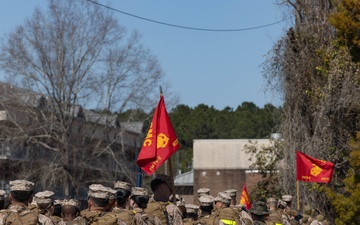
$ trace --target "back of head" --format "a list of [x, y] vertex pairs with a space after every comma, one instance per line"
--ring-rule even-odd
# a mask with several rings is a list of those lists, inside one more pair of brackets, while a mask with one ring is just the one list
[[221, 202], [227, 207], [229, 206], [231, 202], [231, 198], [229, 194], [224, 192], [219, 192], [217, 196], [215, 197], [214, 202]]
[[212, 208], [213, 210], [214, 201], [214, 197], [213, 197], [210, 195], [202, 195], [198, 198], [200, 205], [200, 209], [203, 211], [207, 212], [211, 212]]
[[31, 199], [33, 192], [34, 183], [31, 182], [26, 180], [15, 180], [9, 182], [10, 188], [10, 192], [12, 201], [21, 202], [27, 204], [31, 201]]
[[139, 187], [133, 187], [132, 190], [130, 198], [138, 205], [138, 207], [143, 209], [146, 208], [147, 205], [149, 200], [149, 195], [147, 189]]
[[105, 208], [109, 203], [109, 198], [110, 194], [107, 188], [100, 184], [93, 184], [89, 186], [89, 188], [88, 197], [92, 207], [98, 207]]
[[74, 219], [78, 216], [80, 212], [79, 208], [76, 207], [72, 205], [64, 205], [63, 207], [62, 205], [61, 212], [62, 216], [65, 222], [66, 221], [70, 221]]
[[251, 214], [253, 214], [259, 216], [269, 215], [270, 214], [267, 207], [266, 203], [261, 201], [255, 201], [255, 203], [254, 201], [250, 210]]

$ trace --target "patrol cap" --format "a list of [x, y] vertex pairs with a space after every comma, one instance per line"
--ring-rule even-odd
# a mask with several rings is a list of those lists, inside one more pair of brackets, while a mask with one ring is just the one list
[[287, 202], [291, 202], [293, 197], [290, 195], [283, 195], [282, 198], [283, 201]]
[[79, 209], [80, 209], [80, 202], [78, 200], [74, 199], [64, 199], [62, 202], [62, 207], [67, 206], [73, 206]]
[[271, 203], [277, 203], [277, 200], [275, 198], [271, 197], [267, 199], [266, 202], [266, 203], [270, 204]]
[[316, 220], [320, 222], [324, 221], [324, 216], [320, 214], [316, 216]]
[[310, 215], [312, 211], [312, 207], [309, 205], [305, 205], [304, 208], [303, 212], [304, 210], [304, 214]]
[[109, 199], [116, 199], [116, 190], [113, 189], [109, 187], [106, 187], [108, 191], [109, 195]]
[[237, 190], [235, 189], [227, 189], [229, 190], [225, 190], [224, 192], [229, 194], [230, 197], [235, 197], [237, 192]]
[[231, 198], [228, 193], [223, 192], [219, 192], [217, 196], [218, 197], [215, 197], [214, 201], [217, 202], [219, 201], [224, 203], [226, 204], [230, 204], [231, 200]]
[[138, 187], [133, 187], [132, 189], [131, 196], [135, 195], [138, 196], [149, 196], [149, 194], [146, 188]]
[[266, 203], [261, 201], [255, 201], [252, 205], [252, 206], [250, 210], [251, 213], [257, 215], [266, 215], [270, 214], [267, 207]]
[[53, 197], [55, 193], [51, 191], [45, 190], [46, 191], [39, 192], [35, 194], [34, 199], [37, 204], [43, 204], [52, 203], [54, 200], [51, 198]]
[[0, 189], [0, 200], [4, 200], [6, 192], [5, 191]]
[[171, 179], [168, 175], [162, 174], [157, 174], [155, 178], [151, 181], [151, 188], [153, 191], [155, 187], [160, 183], [166, 183], [170, 189], [171, 185]]
[[209, 206], [213, 205], [214, 201], [214, 197], [210, 195], [201, 195], [198, 199], [200, 203], [201, 206]]
[[208, 188], [201, 188], [197, 190], [197, 192], [199, 196], [202, 195], [210, 195], [210, 189]]
[[103, 186], [104, 185], [98, 184], [93, 184], [89, 186], [89, 189], [88, 196], [91, 197], [99, 198], [104, 199], [109, 199], [109, 195], [110, 195], [108, 188]]
[[186, 212], [187, 213], [192, 213], [197, 214], [198, 212], [199, 206], [192, 204], [185, 204]]
[[32, 191], [34, 186], [34, 183], [26, 180], [14, 180], [9, 182], [10, 187], [10, 191]]
[[132, 190], [132, 185], [130, 183], [122, 181], [118, 181], [114, 183], [114, 189], [123, 189], [127, 190], [131, 192]]

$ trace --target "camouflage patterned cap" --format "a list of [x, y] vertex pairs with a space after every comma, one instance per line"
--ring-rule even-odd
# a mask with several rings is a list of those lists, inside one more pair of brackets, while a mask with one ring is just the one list
[[271, 197], [267, 199], [266, 202], [266, 203], [270, 204], [268, 203], [277, 203], [278, 202], [275, 198]]
[[214, 197], [210, 195], [203, 195], [198, 198], [199, 201], [201, 206], [209, 206], [213, 205], [214, 201]]
[[32, 191], [34, 186], [34, 183], [26, 180], [14, 180], [9, 182], [10, 187], [10, 191]]
[[154, 189], [158, 184], [162, 182], [167, 184], [170, 189], [171, 187], [171, 179], [168, 175], [162, 174], [157, 174], [155, 178], [151, 181], [151, 189], [154, 190]]
[[304, 208], [303, 212], [304, 210], [304, 214], [310, 215], [312, 211], [312, 207], [309, 205], [305, 205]]
[[62, 202], [62, 207], [67, 206], [73, 206], [79, 209], [80, 209], [80, 202], [78, 200], [74, 199], [64, 199]]
[[122, 181], [118, 181], [114, 183], [114, 189], [122, 189], [127, 190], [131, 192], [132, 190], [132, 185], [130, 183]]
[[231, 198], [228, 193], [223, 192], [219, 192], [217, 196], [218, 197], [215, 197], [214, 201], [217, 202], [219, 201], [224, 203], [226, 204], [230, 204], [231, 200]]
[[51, 191], [46, 190], [46, 191], [39, 192], [35, 194], [34, 199], [37, 204], [50, 203], [52, 203], [54, 200], [51, 198], [53, 197], [55, 193]]
[[293, 197], [290, 195], [283, 195], [282, 198], [283, 201], [287, 202], [291, 202]]
[[6, 191], [5, 193], [5, 191], [0, 189], [0, 200], [4, 200], [5, 198]]
[[237, 190], [233, 189], [227, 189], [229, 190], [225, 190], [224, 192], [229, 194], [230, 197], [235, 197], [237, 192]]
[[320, 214], [316, 216], [316, 220], [320, 222], [324, 221], [324, 216]]
[[113, 189], [109, 187], [106, 187], [108, 191], [109, 195], [109, 199], [116, 199], [116, 190]]
[[208, 188], [201, 188], [197, 190], [197, 192], [199, 196], [204, 195], [210, 195], [210, 189]]
[[257, 215], [266, 215], [270, 214], [267, 207], [266, 203], [261, 201], [255, 201], [252, 205], [252, 206], [250, 210], [251, 213]]
[[149, 196], [149, 194], [146, 188], [138, 187], [133, 187], [132, 189], [131, 196], [135, 195], [138, 196]]
[[104, 185], [98, 184], [93, 184], [89, 186], [88, 196], [91, 197], [103, 199], [109, 199], [109, 192], [108, 188], [103, 186]]
[[199, 206], [192, 204], [185, 204], [186, 209], [186, 213], [193, 213], [197, 214], [199, 209]]

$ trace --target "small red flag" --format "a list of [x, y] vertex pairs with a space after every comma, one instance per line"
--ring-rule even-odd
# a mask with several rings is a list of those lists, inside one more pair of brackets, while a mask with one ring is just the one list
[[246, 206], [247, 207], [245, 208], [249, 210], [250, 209], [252, 204], [251, 205], [251, 201], [249, 195], [247, 191], [246, 185], [244, 183], [242, 190], [240, 201], [240, 204], [242, 204]]
[[331, 181], [333, 173], [334, 168], [334, 164], [330, 162], [328, 162], [324, 160], [320, 160], [307, 155], [299, 151], [296, 151], [297, 173], [297, 180], [305, 181], [306, 182], [317, 182], [328, 183]]
[[168, 158], [180, 148], [180, 146], [169, 117], [165, 107], [164, 98], [162, 94], [160, 94], [160, 100], [155, 110], [150, 127], [139, 154], [137, 161], [138, 166], [145, 172], [149, 175], [153, 174]]

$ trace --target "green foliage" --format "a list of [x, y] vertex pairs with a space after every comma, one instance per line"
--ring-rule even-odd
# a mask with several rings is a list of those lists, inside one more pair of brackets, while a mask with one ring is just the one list
[[360, 58], [360, 38], [359, 34], [360, 26], [360, 0], [336, 0], [334, 2], [337, 10], [329, 16], [329, 22], [336, 28], [337, 37], [341, 44], [346, 45], [350, 49], [353, 56], [354, 61], [359, 62]]
[[181, 148], [173, 158], [177, 158], [180, 164], [180, 168], [182, 172], [186, 172], [192, 169], [192, 148], [194, 139], [239, 139], [243, 138], [247, 139], [262, 138], [269, 138], [270, 134], [277, 131], [280, 121], [282, 108], [277, 108], [270, 104], [265, 105], [264, 108], [260, 108], [251, 102], [244, 102], [234, 111], [231, 107], [226, 107], [222, 110], [218, 110], [211, 106], [211, 107], [201, 104], [193, 108], [183, 105], [176, 106], [169, 114], [171, 120], [181, 146]]
[[278, 169], [279, 162], [284, 158], [282, 153], [284, 149], [283, 142], [282, 140], [271, 140], [269, 146], [257, 146], [256, 143], [249, 141], [249, 144], [245, 146], [245, 151], [253, 157], [255, 157], [255, 162], [252, 166], [253, 169], [259, 170], [262, 175], [263, 179], [251, 188], [249, 192], [251, 199], [260, 199], [264, 200], [271, 196], [279, 199], [281, 196], [283, 190], [279, 186], [279, 178]]
[[359, 224], [360, 218], [360, 131], [356, 137], [350, 141], [351, 152], [349, 158], [350, 168], [347, 173], [347, 177], [343, 181], [345, 186], [341, 192], [336, 192], [329, 188], [325, 188], [326, 194], [334, 207], [337, 214], [335, 221], [335, 225], [354, 225]]

